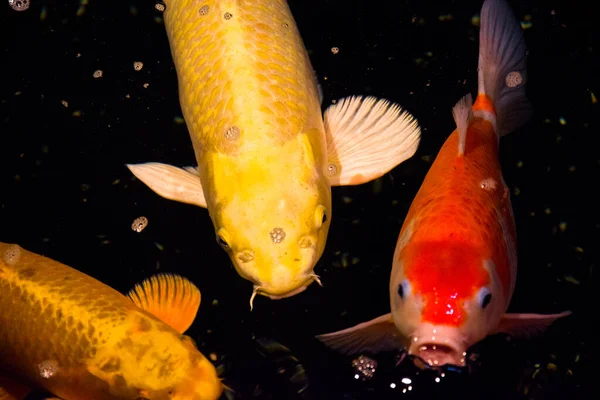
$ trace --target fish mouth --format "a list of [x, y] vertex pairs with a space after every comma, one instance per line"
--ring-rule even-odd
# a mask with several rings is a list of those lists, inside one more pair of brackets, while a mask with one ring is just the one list
[[294, 296], [306, 290], [311, 283], [315, 281], [322, 287], [323, 286], [318, 275], [310, 273], [307, 278], [302, 285], [298, 286], [298, 287], [287, 292], [275, 294], [269, 293], [266, 287], [256, 284], [253, 287], [253, 291], [250, 300], [250, 305], [251, 311], [253, 308], [253, 302], [257, 294], [268, 297], [272, 300], [278, 300]]
[[421, 361], [425, 363], [425, 367], [439, 367], [448, 364], [464, 368], [465, 364], [466, 352], [465, 339], [458, 329], [453, 327], [436, 325], [425, 323], [418, 330], [411, 338], [410, 344], [408, 350], [408, 354], [418, 357]]
[[431, 342], [429, 343], [420, 343], [414, 347], [412, 345], [409, 350], [409, 354], [416, 356], [426, 363], [429, 367], [440, 367], [447, 364], [455, 365], [461, 367], [465, 367], [465, 353], [450, 345]]
[[461, 367], [465, 367], [465, 357], [462, 352], [457, 350], [452, 347], [443, 344], [435, 343], [425, 343], [419, 345], [417, 351], [410, 352], [408, 353], [418, 357], [432, 367], [440, 367], [447, 364], [455, 365]]

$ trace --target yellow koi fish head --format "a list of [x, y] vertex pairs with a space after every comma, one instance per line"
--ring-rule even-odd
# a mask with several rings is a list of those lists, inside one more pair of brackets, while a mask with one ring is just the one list
[[292, 296], [302, 291], [318, 277], [313, 270], [324, 249], [331, 217], [331, 189], [320, 162], [315, 162], [315, 157], [307, 135], [301, 134], [278, 147], [268, 148], [259, 152], [246, 151], [242, 154], [225, 155], [217, 153], [204, 171], [203, 182], [210, 181], [215, 190], [206, 194], [208, 207], [216, 232], [217, 242], [226, 250], [239, 274], [254, 283], [253, 295], [260, 294], [276, 299]]
[[112, 394], [120, 398], [129, 398], [143, 400], [215, 400], [219, 398], [224, 388], [212, 363], [198, 351], [192, 339], [179, 333], [160, 321], [139, 312], [131, 312], [125, 325], [127, 330], [126, 339], [119, 340], [112, 346], [102, 347], [88, 363], [88, 372], [107, 383]]

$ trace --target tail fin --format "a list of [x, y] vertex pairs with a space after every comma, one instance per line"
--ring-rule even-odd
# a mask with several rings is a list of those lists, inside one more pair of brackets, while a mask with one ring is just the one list
[[480, 21], [480, 41], [478, 75], [479, 94], [487, 96], [493, 103], [497, 118], [496, 123], [498, 135], [502, 136], [507, 134], [523, 125], [529, 118], [531, 114], [531, 107], [525, 93], [526, 75], [526, 47], [521, 26], [505, 0], [486, 0], [482, 7]]

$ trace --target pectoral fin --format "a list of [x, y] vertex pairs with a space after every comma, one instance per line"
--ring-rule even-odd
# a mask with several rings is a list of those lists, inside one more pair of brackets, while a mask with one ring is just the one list
[[557, 319], [570, 315], [571, 311], [566, 311], [558, 314], [505, 314], [501, 321], [499, 327], [496, 329], [496, 333], [506, 333], [512, 336], [522, 338], [529, 338], [540, 334], [552, 324]]
[[366, 322], [362, 323], [350, 328], [335, 332], [316, 336], [316, 338], [329, 347], [344, 354], [356, 354], [361, 352], [376, 353], [384, 351], [396, 350], [405, 347], [407, 341], [398, 331], [394, 324], [391, 314], [387, 314]]
[[11, 379], [0, 376], [0, 400], [21, 400], [25, 398], [32, 390], [28, 387]]
[[127, 166], [134, 175], [156, 193], [162, 197], [184, 203], [191, 204], [206, 208], [207, 206], [199, 176], [189, 167], [184, 169], [161, 163], [145, 163], [141, 164], [128, 164]]
[[128, 297], [139, 307], [151, 313], [181, 333], [185, 332], [193, 322], [196, 316], [201, 300], [201, 294], [198, 288], [191, 282], [185, 278], [172, 274], [159, 274], [151, 277], [138, 284], [128, 293]]
[[420, 140], [420, 128], [413, 116], [394, 103], [373, 97], [354, 96], [342, 99], [327, 109], [324, 114], [324, 120], [327, 139], [328, 161], [328, 175], [332, 186], [356, 185], [368, 182], [381, 176], [412, 156], [417, 150]]

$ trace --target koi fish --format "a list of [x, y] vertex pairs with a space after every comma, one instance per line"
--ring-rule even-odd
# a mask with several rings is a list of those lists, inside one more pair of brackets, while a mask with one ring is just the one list
[[28, 251], [17, 245], [0, 243], [0, 400], [20, 400], [34, 389], [43, 389], [65, 400], [161, 399], [215, 400], [219, 398], [224, 388], [212, 363], [199, 352], [191, 338], [182, 334], [194, 321], [201, 299], [200, 291], [188, 279], [175, 275], [156, 275], [135, 286], [127, 297], [93, 278], [61, 263]]
[[533, 314], [505, 314], [516, 283], [517, 261], [516, 231], [509, 190], [504, 181], [498, 157], [499, 138], [522, 126], [529, 118], [531, 110], [525, 93], [526, 73], [526, 49], [521, 27], [505, 0], [486, 0], [482, 6], [478, 74], [478, 93], [474, 104], [469, 93], [452, 108], [456, 127], [439, 152], [412, 204], [400, 232], [395, 250], [389, 288], [391, 313], [342, 331], [316, 336], [325, 344], [344, 353], [371, 352], [405, 348], [408, 354], [417, 356], [434, 367], [448, 364], [464, 366], [466, 350], [489, 335], [501, 332], [517, 336], [540, 332], [558, 318], [566, 316], [571, 312], [547, 315]]
[[164, 19], [178, 80], [180, 103], [194, 149], [198, 167], [177, 167], [155, 162], [127, 165], [132, 173], [158, 195], [168, 199], [207, 208], [215, 229], [217, 242], [228, 254], [239, 275], [254, 284], [249, 307], [257, 294], [277, 299], [296, 295], [319, 278], [314, 269], [323, 252], [331, 219], [331, 186], [358, 185], [378, 178], [414, 154], [420, 141], [420, 129], [416, 120], [399, 106], [384, 99], [356, 96], [344, 98], [321, 113], [322, 95], [307, 53], [288, 5], [285, 0], [223, 0], [217, 1], [167, 0]]

